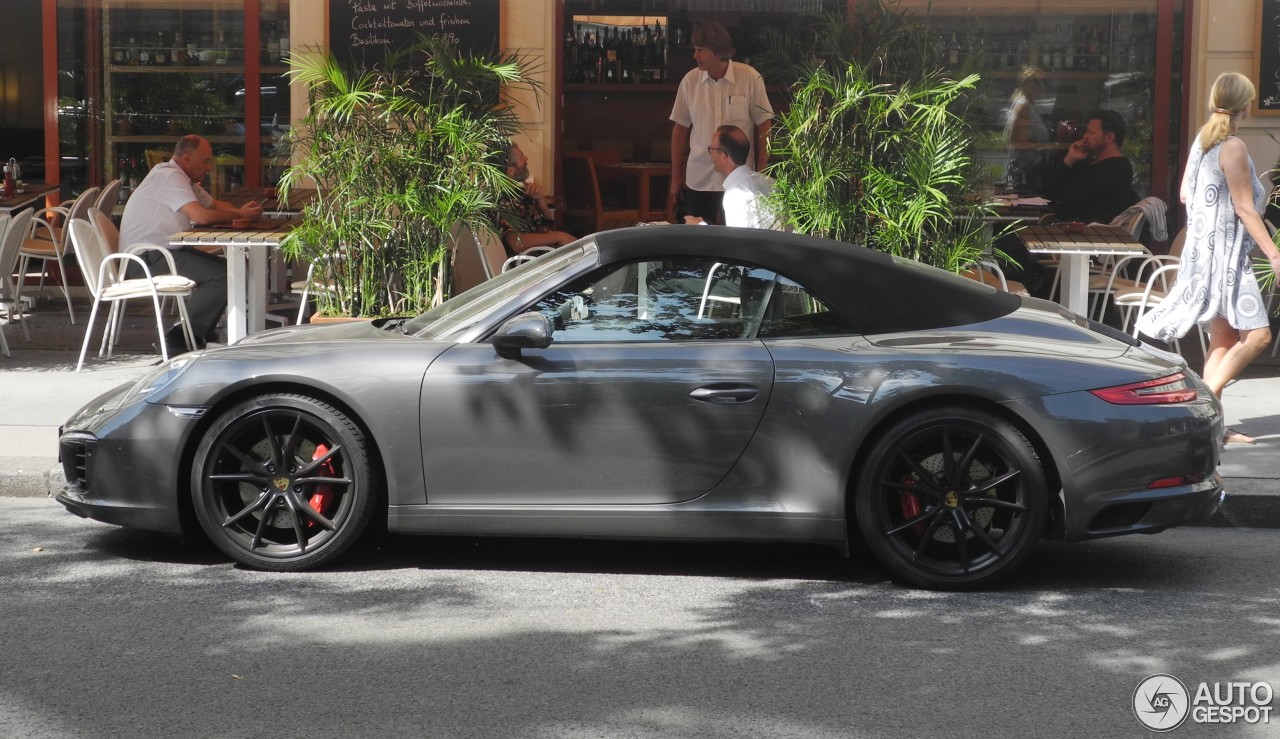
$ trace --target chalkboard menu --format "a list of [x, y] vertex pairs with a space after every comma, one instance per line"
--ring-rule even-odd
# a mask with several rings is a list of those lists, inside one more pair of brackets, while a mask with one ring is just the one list
[[1258, 17], [1256, 26], [1259, 34], [1259, 42], [1255, 80], [1258, 87], [1258, 97], [1255, 103], [1257, 112], [1267, 114], [1280, 114], [1280, 0], [1258, 0]]
[[453, 42], [461, 52], [480, 55], [498, 52], [500, 17], [500, 0], [329, 0], [329, 45], [338, 59], [347, 59], [359, 66], [370, 65], [381, 61], [390, 53], [418, 43], [422, 34], [441, 36]]

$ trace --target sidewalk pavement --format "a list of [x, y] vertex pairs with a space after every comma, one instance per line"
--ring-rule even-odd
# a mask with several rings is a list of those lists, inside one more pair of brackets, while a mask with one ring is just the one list
[[[87, 401], [118, 385], [136, 378], [160, 360], [149, 346], [157, 338], [153, 314], [128, 315], [114, 359], [97, 359], [97, 341], [91, 344], [82, 373], [74, 372], [89, 307], [77, 304], [77, 324], [70, 325], [59, 301], [43, 302], [30, 321], [31, 342], [26, 341], [19, 326], [4, 326], [13, 356], [0, 358], [0, 496], [46, 497], [60, 490], [64, 480], [56, 459], [58, 426]], [[1226, 503], [1211, 522], [1215, 526], [1280, 527], [1280, 361], [1264, 352], [1225, 393], [1224, 404], [1228, 425], [1259, 439], [1254, 446], [1227, 446], [1223, 452], [1220, 470], [1226, 480]], [[1193, 369], [1201, 366], [1198, 357], [1190, 357]], [[95, 340], [105, 319], [100, 315]], [[1187, 351], [1199, 354], [1198, 345]]]

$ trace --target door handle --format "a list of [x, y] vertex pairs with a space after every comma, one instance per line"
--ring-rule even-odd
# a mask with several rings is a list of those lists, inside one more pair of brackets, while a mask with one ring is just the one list
[[697, 388], [690, 392], [690, 397], [696, 400], [714, 403], [737, 403], [748, 402], [756, 398], [760, 392], [756, 386], [733, 384], [719, 384]]

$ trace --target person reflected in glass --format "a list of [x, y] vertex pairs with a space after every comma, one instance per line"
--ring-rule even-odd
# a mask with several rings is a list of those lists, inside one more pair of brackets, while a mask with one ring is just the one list
[[[1174, 285], [1160, 304], [1141, 318], [1137, 326], [1141, 333], [1165, 342], [1185, 336], [1196, 323], [1208, 329], [1210, 338], [1202, 374], [1205, 383], [1220, 399], [1225, 388], [1271, 341], [1268, 312], [1253, 270], [1252, 253], [1256, 247], [1262, 251], [1274, 272], [1280, 275], [1280, 254], [1260, 214], [1265, 206], [1267, 190], [1256, 176], [1256, 169], [1243, 140], [1235, 136], [1241, 120], [1247, 116], [1256, 92], [1251, 80], [1238, 73], [1230, 72], [1219, 75], [1210, 92], [1210, 114], [1191, 147], [1179, 193], [1188, 213], [1187, 236]], [[1228, 444], [1253, 444], [1254, 438], [1228, 428], [1223, 441]]]
[[1045, 161], [1044, 147], [1051, 142], [1050, 130], [1037, 109], [1037, 103], [1043, 101], [1048, 82], [1046, 75], [1039, 67], [1027, 66], [1020, 71], [1016, 88], [1010, 99], [1007, 111], [1004, 133], [1008, 154], [1005, 183], [1013, 191], [1025, 196], [1039, 193], [1042, 171]]

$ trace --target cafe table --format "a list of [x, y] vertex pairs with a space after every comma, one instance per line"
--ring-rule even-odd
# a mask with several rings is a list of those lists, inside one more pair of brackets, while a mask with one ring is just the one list
[[170, 247], [219, 247], [223, 249], [227, 265], [227, 339], [229, 344], [265, 328], [266, 300], [268, 290], [267, 267], [268, 253], [301, 221], [299, 216], [280, 215], [270, 216], [265, 215], [244, 228], [234, 228], [227, 226], [209, 226], [176, 233], [169, 237]]
[[626, 178], [633, 178], [637, 180], [639, 221], [649, 221], [664, 218], [666, 213], [665, 198], [661, 210], [653, 210], [651, 202], [651, 188], [654, 178], [669, 177], [671, 173], [671, 164], [660, 162], [624, 162], [613, 164], [596, 163], [596, 170], [602, 175]]
[[1026, 226], [1017, 232], [1030, 254], [1059, 254], [1060, 302], [1070, 310], [1083, 316], [1088, 315], [1088, 288], [1090, 259], [1094, 256], [1112, 256], [1121, 257], [1144, 253], [1144, 247], [1124, 228], [1100, 224], [1089, 224], [1079, 231], [1069, 230], [1061, 224]]
[[0, 214], [11, 213], [36, 203], [49, 195], [60, 192], [61, 186], [57, 184], [23, 182], [23, 192], [18, 192], [11, 198], [0, 197]]

